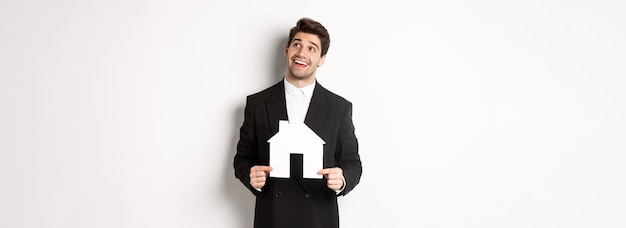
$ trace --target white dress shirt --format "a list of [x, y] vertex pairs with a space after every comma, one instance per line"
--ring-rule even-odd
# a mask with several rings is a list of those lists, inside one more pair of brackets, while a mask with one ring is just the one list
[[304, 122], [310, 103], [314, 88], [316, 83], [315, 81], [310, 85], [300, 88], [298, 88], [290, 83], [284, 78], [285, 90], [285, 95], [288, 118], [290, 122]]

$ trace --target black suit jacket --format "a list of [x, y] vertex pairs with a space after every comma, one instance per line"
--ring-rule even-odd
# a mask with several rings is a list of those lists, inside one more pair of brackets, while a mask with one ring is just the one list
[[300, 160], [292, 158], [291, 166], [292, 172], [291, 178], [269, 178], [260, 193], [251, 186], [249, 175], [251, 167], [255, 165], [269, 165], [269, 148], [268, 139], [278, 132], [279, 120], [288, 120], [286, 108], [284, 82], [282, 81], [265, 90], [247, 97], [243, 123], [240, 130], [240, 136], [234, 161], [235, 176], [256, 196], [255, 221], [255, 228], [305, 228], [326, 228], [339, 227], [337, 196], [347, 194], [359, 183], [362, 171], [357, 139], [354, 133], [354, 128], [352, 120], [352, 104], [343, 98], [327, 90], [318, 83], [316, 83], [304, 123], [326, 142], [323, 148], [323, 162], [324, 168], [338, 167], [342, 168], [346, 183], [345, 189], [338, 194], [326, 186], [326, 180], [316, 179], [302, 179]]

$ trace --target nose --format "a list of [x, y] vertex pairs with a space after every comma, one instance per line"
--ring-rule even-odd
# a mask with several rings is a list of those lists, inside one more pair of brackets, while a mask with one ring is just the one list
[[301, 47], [296, 50], [296, 54], [297, 56], [301, 56], [301, 52], [302, 53], [304, 49], [305, 48]]

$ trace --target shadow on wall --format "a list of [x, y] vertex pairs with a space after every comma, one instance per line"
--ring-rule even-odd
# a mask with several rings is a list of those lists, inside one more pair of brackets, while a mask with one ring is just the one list
[[276, 46], [274, 54], [274, 58], [269, 58], [274, 61], [267, 64], [274, 65], [274, 72], [270, 72], [271, 74], [270, 81], [272, 85], [283, 79], [285, 75], [287, 65], [285, 57], [285, 48], [287, 44], [288, 40], [288, 33], [286, 35], [276, 39]]
[[[239, 138], [239, 130], [243, 122], [245, 103], [236, 108], [232, 116], [233, 125], [231, 130], [232, 134], [227, 159], [224, 174], [224, 188], [225, 194], [235, 209], [238, 215], [237, 223], [237, 227], [247, 228], [253, 226], [254, 212], [255, 203], [253, 194], [234, 176], [233, 159], [236, 152], [236, 148]], [[285, 48], [288, 38], [286, 37], [276, 38], [276, 45], [271, 45], [275, 50], [270, 58], [268, 64], [273, 65], [271, 72], [267, 72], [269, 84], [273, 85], [284, 78], [286, 67], [286, 61], [284, 55]], [[246, 100], [245, 97], [241, 99]]]

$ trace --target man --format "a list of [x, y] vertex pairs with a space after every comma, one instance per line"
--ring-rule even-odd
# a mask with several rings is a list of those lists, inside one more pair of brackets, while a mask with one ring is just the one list
[[[362, 170], [357, 141], [352, 120], [352, 104], [343, 98], [327, 90], [316, 82], [315, 74], [317, 68], [323, 65], [330, 43], [328, 31], [319, 23], [307, 18], [301, 18], [290, 31], [288, 43], [285, 48], [285, 57], [287, 61], [287, 71], [284, 79], [267, 89], [247, 97], [243, 123], [240, 130], [240, 136], [234, 161], [235, 176], [256, 196], [256, 202], [254, 226], [258, 228], [328, 228], [339, 227], [337, 197], [345, 195], [353, 189], [359, 182]], [[291, 157], [291, 178], [276, 178], [268, 176], [272, 169], [269, 165], [269, 145], [267, 141], [278, 132], [279, 120], [289, 120], [289, 122], [303, 122], [326, 142], [323, 146], [323, 169], [319, 170], [318, 175], [323, 175], [323, 179], [314, 179], [302, 178], [302, 160]]]

